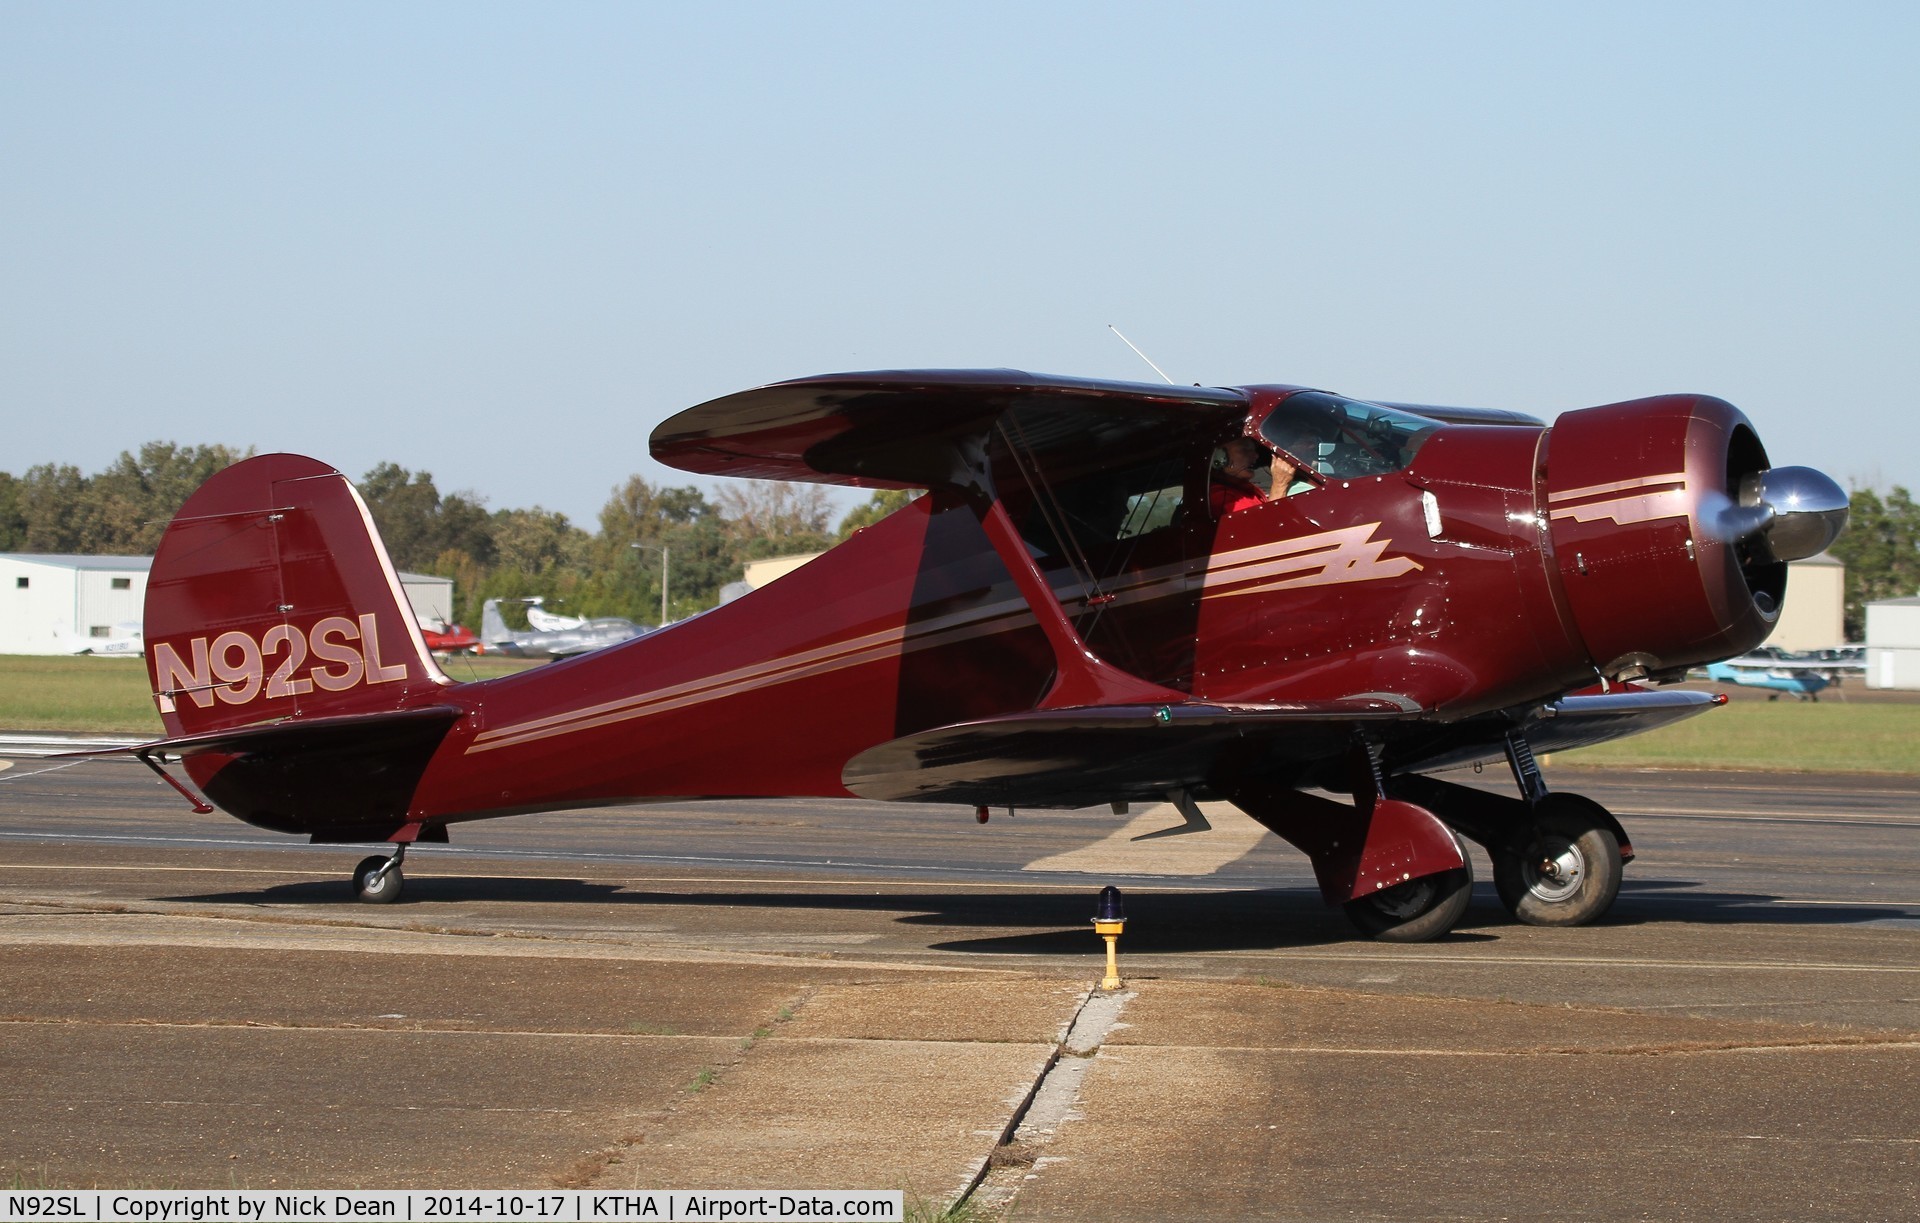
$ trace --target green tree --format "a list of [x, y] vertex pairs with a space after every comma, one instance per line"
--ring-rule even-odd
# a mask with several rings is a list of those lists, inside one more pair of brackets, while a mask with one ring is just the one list
[[856, 531], [872, 525], [918, 498], [922, 494], [921, 490], [904, 489], [900, 490], [882, 489], [874, 492], [867, 501], [849, 511], [838, 528], [838, 539], [843, 540], [851, 537]]
[[169, 440], [144, 443], [137, 454], [124, 450], [110, 466], [90, 479], [80, 500], [87, 551], [103, 554], [150, 554], [156, 550], [167, 526], [190, 495], [213, 474], [254, 453], [219, 445], [183, 447]]
[[821, 485], [783, 481], [744, 480], [731, 482], [719, 492], [715, 501], [727, 535], [735, 543], [737, 559], [742, 560], [823, 550], [834, 542], [828, 531], [833, 509], [829, 495]]
[[674, 527], [686, 525], [713, 514], [713, 507], [699, 490], [693, 486], [657, 487], [635, 474], [615, 490], [599, 514], [600, 538], [611, 547], [623, 547], [635, 542], [653, 542]]
[[91, 542], [87, 537], [88, 517], [85, 502], [88, 481], [75, 465], [42, 464], [29, 469], [22, 480], [19, 492], [20, 550], [41, 553], [83, 553], [91, 550]]
[[488, 513], [479, 497], [465, 493], [440, 494], [430, 472], [413, 473], [391, 462], [379, 463], [357, 485], [397, 569], [432, 572], [436, 558], [447, 551], [460, 551], [484, 565], [494, 561], [496, 517]]
[[[716, 515], [709, 515], [671, 528], [662, 540], [671, 549], [670, 618], [677, 619], [716, 605], [721, 587], [741, 577], [742, 565], [736, 541], [729, 536], [721, 519]], [[652, 561], [648, 575], [652, 590], [651, 613], [645, 617], [649, 622], [658, 616], [658, 557], [649, 554]]]
[[9, 473], [0, 472], [0, 553], [23, 550], [26, 534], [26, 522], [22, 503], [23, 489], [22, 482]]
[[492, 535], [499, 567], [537, 578], [551, 578], [578, 568], [583, 560], [590, 537], [570, 524], [565, 515], [537, 507], [498, 511], [492, 515]]
[[1847, 565], [1843, 626], [1849, 641], [1864, 639], [1866, 603], [1880, 599], [1911, 596], [1920, 592], [1920, 509], [1907, 489], [1897, 485], [1884, 495], [1873, 489], [1853, 489], [1848, 526], [1829, 551]]

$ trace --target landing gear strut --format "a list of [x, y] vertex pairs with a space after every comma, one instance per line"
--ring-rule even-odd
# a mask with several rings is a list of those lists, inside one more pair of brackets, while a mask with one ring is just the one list
[[1517, 730], [1508, 734], [1505, 753], [1528, 810], [1527, 822], [1491, 848], [1497, 892], [1511, 915], [1528, 925], [1568, 927], [1588, 924], [1606, 913], [1616, 899], [1630, 849], [1624, 853], [1618, 823], [1600, 804], [1578, 795], [1549, 793], [1525, 736]]
[[387, 904], [395, 902], [401, 894], [404, 881], [401, 868], [407, 845], [401, 842], [392, 857], [372, 856], [363, 859], [353, 871], [352, 882], [356, 897], [361, 903], [376, 904]]

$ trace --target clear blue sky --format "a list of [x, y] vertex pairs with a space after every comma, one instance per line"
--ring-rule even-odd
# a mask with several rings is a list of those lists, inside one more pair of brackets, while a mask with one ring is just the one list
[[1093, 377], [1153, 378], [1105, 327], [1113, 322], [1182, 382], [1306, 382], [1360, 396], [1518, 408], [1541, 413], [1666, 391], [1708, 390], [1744, 407], [1778, 463], [1809, 463], [1852, 481], [1920, 487], [1920, 239], [1920, 6], [1905, 4], [568, 4], [85, 4], [0, 1], [0, 469], [69, 461], [90, 472], [150, 439], [305, 451], [356, 476], [389, 459], [506, 507], [542, 504], [587, 525], [626, 475], [689, 482], [645, 459], [648, 431], [678, 408], [770, 380], [847, 369], [1001, 365]]

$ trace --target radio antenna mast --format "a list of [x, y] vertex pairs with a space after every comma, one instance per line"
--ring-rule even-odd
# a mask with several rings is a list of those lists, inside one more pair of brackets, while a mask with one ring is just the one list
[[1111, 322], [1107, 327], [1144, 361], [1166, 382], [1171, 385], [1175, 382], [1142, 351], [1122, 334]]

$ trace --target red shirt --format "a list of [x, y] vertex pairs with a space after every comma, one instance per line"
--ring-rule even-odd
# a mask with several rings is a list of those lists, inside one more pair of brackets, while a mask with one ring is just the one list
[[1267, 503], [1266, 498], [1257, 485], [1221, 470], [1215, 473], [1209, 492], [1211, 509], [1214, 517]]

